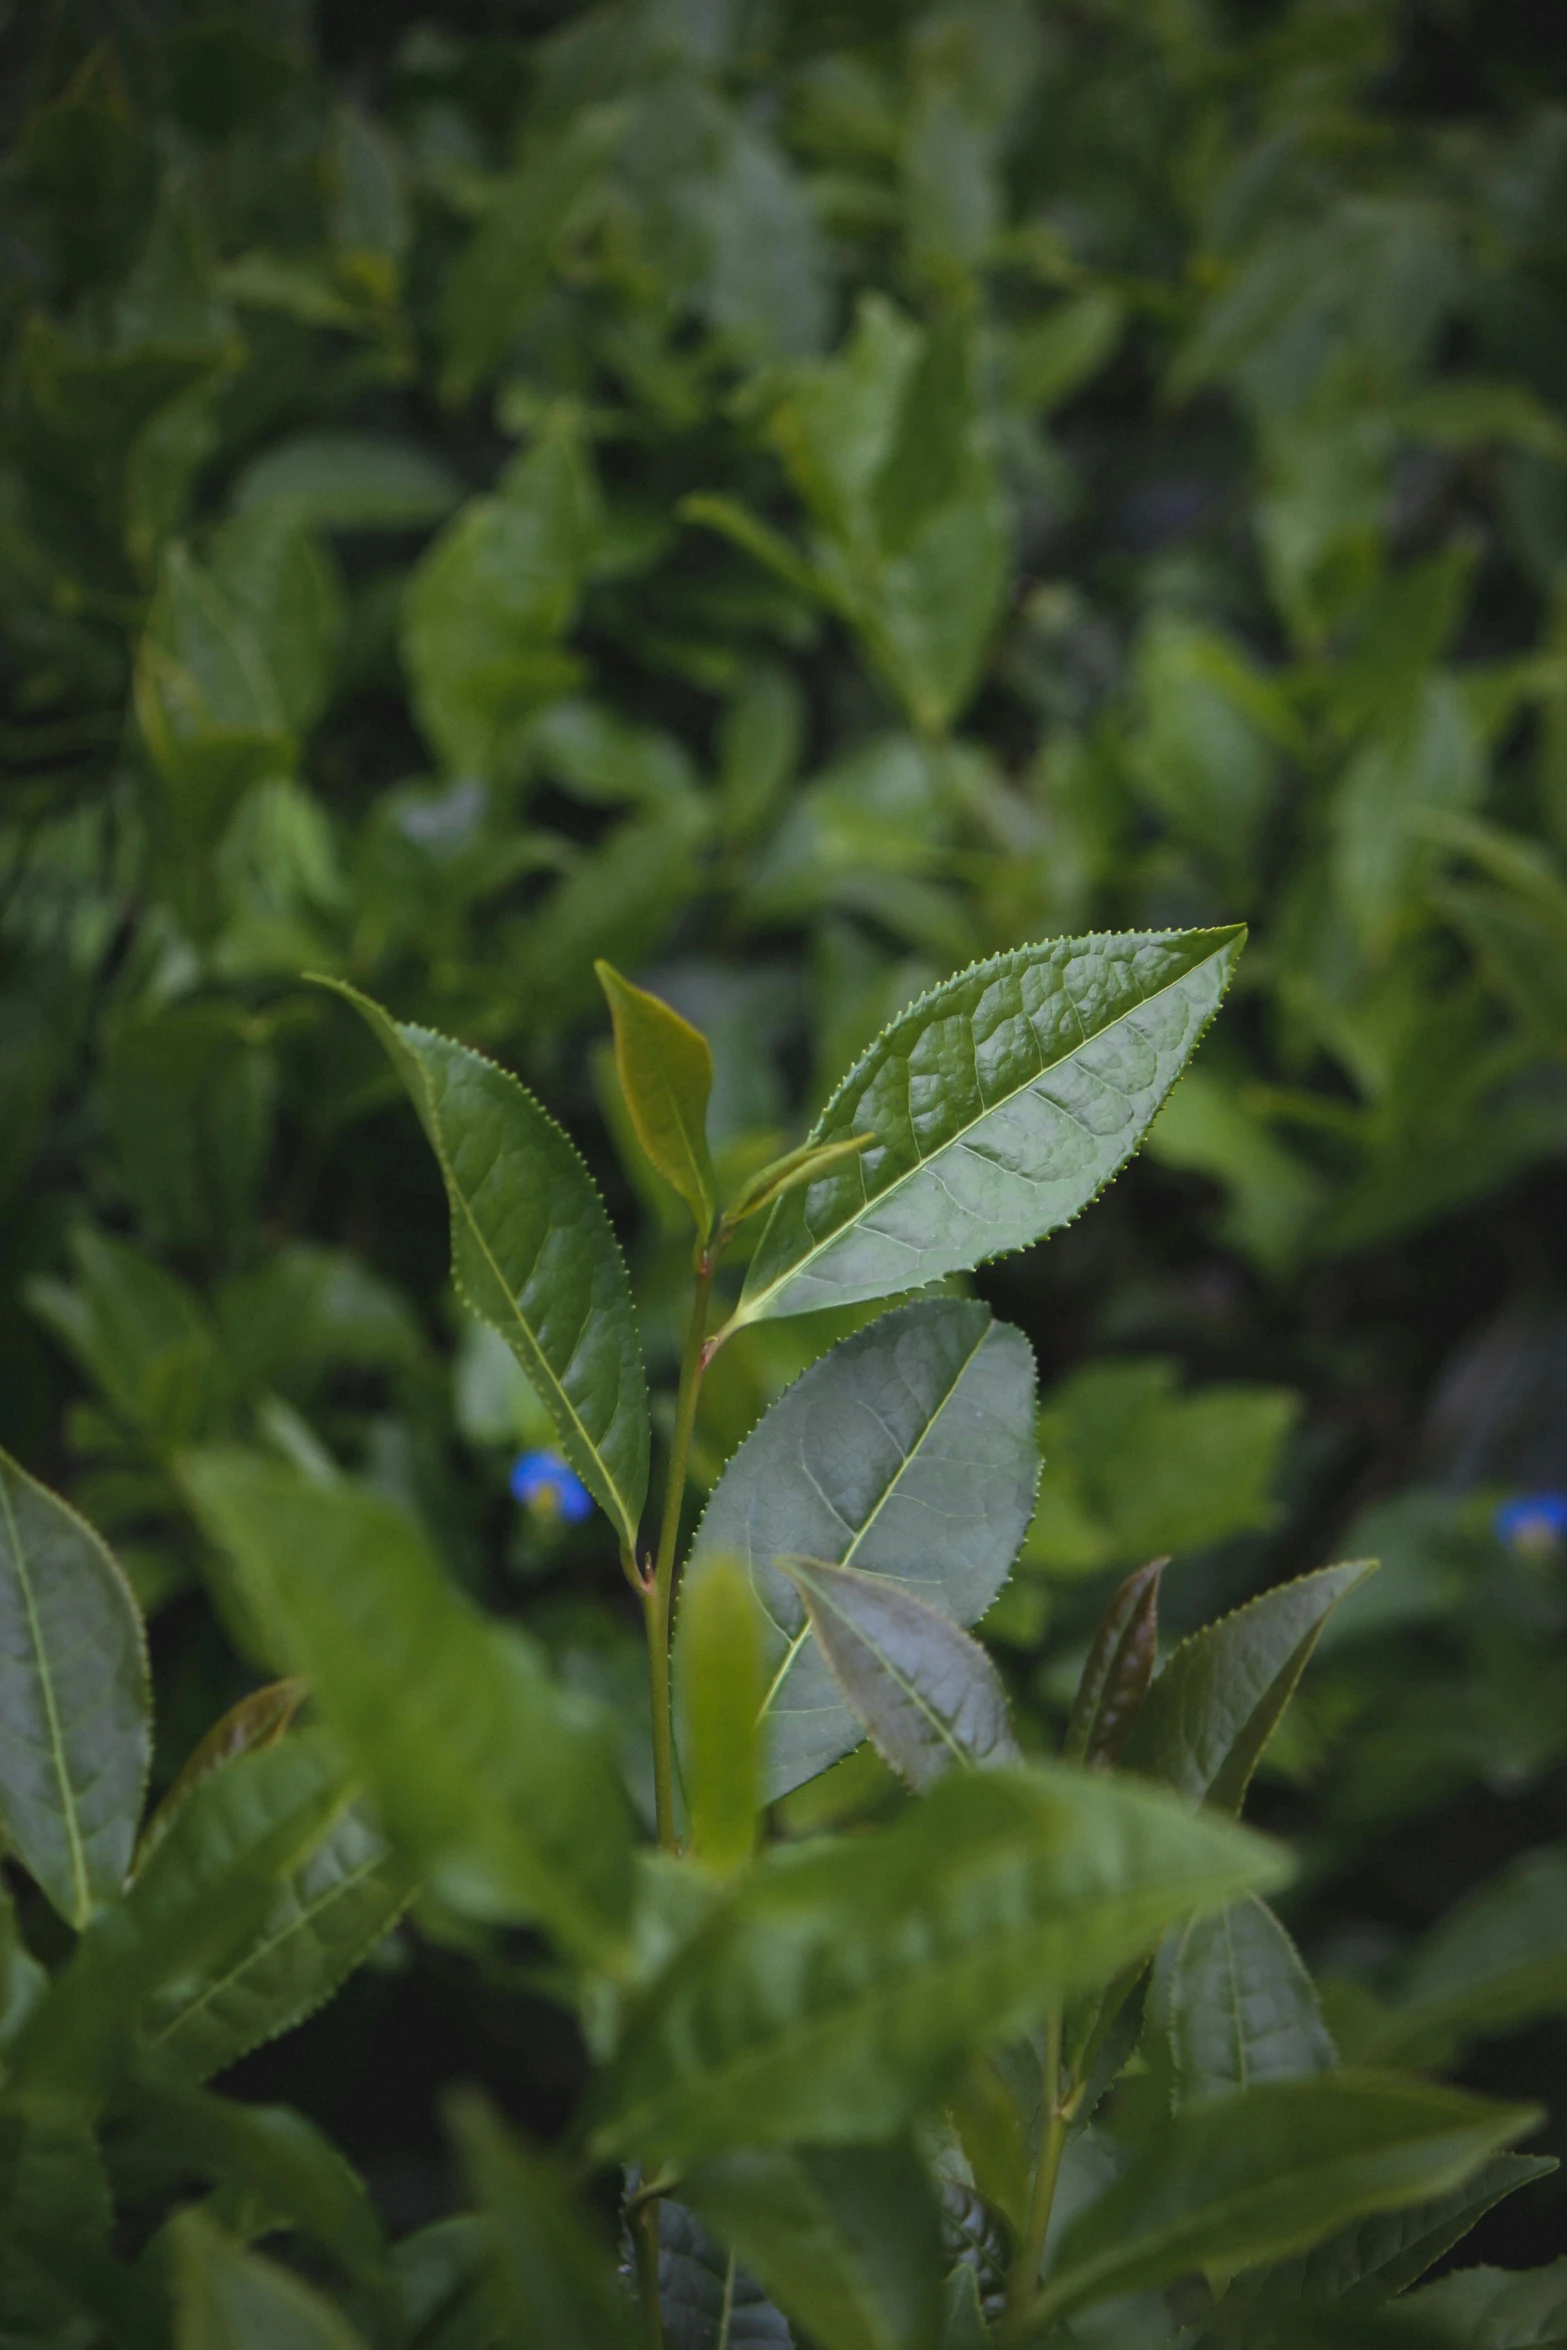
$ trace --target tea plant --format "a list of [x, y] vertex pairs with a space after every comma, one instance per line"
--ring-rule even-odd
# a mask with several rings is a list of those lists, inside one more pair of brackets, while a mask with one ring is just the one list
[[[385, 1046], [441, 1167], [459, 1291], [516, 1354], [571, 1471], [612, 1526], [647, 1629], [654, 1838], [643, 1836], [625, 1779], [626, 1726], [551, 1675], [534, 1643], [457, 1587], [409, 1511], [314, 1456], [209, 1444], [177, 1458], [238, 1638], [282, 1672], [217, 1725], [143, 1822], [151, 1727], [143, 1638], [128, 1583], [89, 1527], [18, 1468], [0, 1472], [0, 1801], [33, 1932], [6, 1911], [0, 2100], [0, 2316], [6, 2341], [190, 2349], [607, 2350], [636, 2341], [694, 2350], [807, 2341], [824, 2350], [953, 2350], [1049, 2344], [1541, 2343], [1567, 2323], [1564, 2274], [1473, 2271], [1408, 2291], [1496, 2200], [1548, 2167], [1510, 2150], [1538, 2115], [1394, 2070], [1342, 2068], [1308, 1974], [1266, 1898], [1290, 1880], [1288, 1853], [1238, 1822], [1248, 1785], [1330, 1615], [1371, 1571], [1364, 1561], [1277, 1586], [1157, 1660], [1158, 1561], [1122, 1584], [1086, 1659], [1060, 1759], [1024, 1751], [998, 1671], [970, 1632], [1001, 1592], [1032, 1515], [1039, 1470], [1030, 1348], [962, 1286], [967, 1272], [1074, 1219], [1130, 1157], [1219, 1005], [1243, 936], [1225, 929], [1055, 939], [975, 963], [902, 1011], [839, 1083], [807, 1143], [722, 1194], [707, 1141], [708, 1046], [672, 1009], [601, 965], [628, 1120], [694, 1224], [690, 1312], [657, 1512], [647, 1512], [654, 1433], [628, 1270], [574, 1145], [518, 1081], [483, 1056], [335, 984]], [[211, 2076], [324, 2001], [412, 1903], [421, 1925], [573, 2009], [592, 2057], [592, 2084], [559, 2150], [525, 2143], [474, 2087], [448, 2105], [474, 2208], [391, 2245], [362, 2182], [300, 2115], [219, 2096]], [[853, 1325], [770, 1408], [726, 1463], [679, 1567], [698, 1392], [747, 1324], [832, 1307]], [[1439, 2019], [1463, 2022], [1463, 1964], [1432, 1950]], [[1530, 1893], [1547, 1921], [1564, 1890], [1547, 1867]], [[617, 2204], [628, 2248], [623, 2278], [606, 2218]]]

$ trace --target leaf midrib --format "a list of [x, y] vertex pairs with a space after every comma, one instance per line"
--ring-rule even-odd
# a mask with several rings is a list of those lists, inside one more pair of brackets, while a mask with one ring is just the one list
[[[840, 1567], [851, 1567], [859, 1548], [939, 1422], [970, 1367], [997, 1328], [995, 1321], [987, 1319], [974, 1346], [969, 1350], [913, 1446], [905, 1456], [864, 1522], [854, 1533], [842, 1560], [833, 1563]], [[767, 1723], [773, 1704], [806, 1641], [813, 1636], [808, 1608], [801, 1628], [791, 1641], [758, 1710], [758, 1728]]]
[[[1076, 1002], [1062, 990], [1082, 1033], [1077, 1043], [1048, 1063], [1041, 1058], [1034, 1076], [994, 1101], [986, 1104], [981, 1089], [981, 1113], [952, 1132], [928, 1157], [917, 1152], [915, 1163], [873, 1195], [866, 1192], [863, 1158], [859, 1162], [862, 1190], [862, 1207], [785, 1268], [766, 1287], [740, 1302], [733, 1318], [735, 1323], [756, 1318], [765, 1304], [804, 1273], [863, 1220], [870, 1210], [895, 1196], [906, 1185], [916, 1180], [935, 1160], [961, 1145], [994, 1114], [1081, 1053], [1091, 1042], [1180, 987], [1224, 949], [1217, 948], [1092, 1032], [1086, 1031]], [[809, 1138], [813, 1142], [829, 1139], [824, 1130], [836, 1103], [831, 1103]], [[1025, 1013], [1023, 1017], [1038, 1050], [1038, 1039]], [[972, 1016], [965, 1019], [972, 1041]]]
[[83, 1925], [91, 1911], [91, 1891], [76, 1805], [75, 1791], [69, 1775], [64, 1737], [50, 1663], [39, 1617], [31, 1575], [18, 1529], [7, 1476], [0, 1469], [0, 1510], [4, 1517], [6, 1534], [24, 1601], [49, 1734], [51, 1754], [61, 1795], [61, 1812], [68, 1838], [74, 1895], [72, 1924]]
[[[960, 1766], [969, 1766], [971, 1759], [956, 1739], [950, 1726], [936, 1710], [916, 1683], [912, 1682], [852, 1617], [828, 1598], [822, 1597], [821, 1605], [830, 1606], [834, 1615], [929, 1726], [938, 1741]], [[952, 1628], [944, 1616], [940, 1621], [945, 1629]], [[869, 1732], [873, 1744], [880, 1745], [873, 1732]], [[824, 1649], [830, 1669], [832, 1661], [830, 1653]]]

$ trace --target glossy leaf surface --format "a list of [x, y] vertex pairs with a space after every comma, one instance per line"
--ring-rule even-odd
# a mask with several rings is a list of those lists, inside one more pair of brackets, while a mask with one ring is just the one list
[[1534, 2113], [1387, 2075], [1335, 2073], [1304, 2081], [1273, 2082], [1238, 2100], [1226, 2098], [1187, 2110], [1161, 2131], [1154, 2145], [1062, 2232], [1038, 2306], [1039, 2318], [1155, 2286], [1202, 2265], [1241, 2266], [1304, 2248], [1364, 2214], [1420, 2203], [1455, 2186], [1533, 2123]]
[[647, 1486], [649, 1441], [648, 1403], [626, 1267], [597, 1191], [574, 1145], [517, 1080], [480, 1055], [422, 1028], [399, 1022], [352, 989], [339, 986], [381, 1041], [410, 1094], [443, 1172], [451, 1214], [453, 1275], [470, 1308], [504, 1335], [550, 1413], [566, 1457], [632, 1546]]
[[700, 1236], [709, 1234], [715, 1213], [715, 1181], [706, 1132], [707, 1109], [713, 1081], [713, 1055], [702, 1034], [659, 998], [631, 984], [602, 959], [594, 965], [611, 1011], [617, 1074], [635, 1132], [651, 1163], [687, 1204]]
[[1150, 1687], [1123, 1753], [1126, 1768], [1161, 1779], [1195, 1800], [1238, 1812], [1254, 1769], [1295, 1688], [1331, 1610], [1373, 1570], [1373, 1561], [1327, 1568], [1271, 1590], [1183, 1642]]
[[764, 1800], [773, 1800], [846, 1754], [863, 1736], [816, 1645], [802, 1596], [778, 1560], [798, 1555], [888, 1578], [965, 1625], [982, 1615], [1003, 1583], [1028, 1521], [1038, 1469], [1033, 1430], [1033, 1361], [1025, 1340], [974, 1302], [942, 1299], [899, 1308], [833, 1348], [786, 1392], [732, 1457], [702, 1517], [694, 1553], [724, 1551], [744, 1561], [761, 1603], [766, 1674]]
[[407, 1515], [381, 1498], [345, 1485], [325, 1488], [255, 1455], [215, 1450], [189, 1458], [185, 1481], [204, 1524], [233, 1558], [251, 1602], [284, 1661], [308, 1680], [318, 1707], [364, 1775], [396, 1845], [454, 1905], [484, 1916], [540, 1920], [575, 1946], [597, 1948], [617, 1930], [629, 1900], [629, 1823], [609, 1740], [592, 1708], [553, 1686], [531, 1647], [510, 1629], [483, 1619], [447, 1579]]
[[1169, 2041], [1177, 2103], [1241, 2092], [1267, 2081], [1294, 2078], [1331, 2069], [1336, 2059], [1309, 1976], [1293, 1942], [1265, 1903], [1250, 1897], [1192, 1921], [1175, 1943], [1167, 1964], [1162, 1957], [1157, 1980], [1159, 2006]]
[[117, 1895], [130, 1865], [151, 1750], [151, 1699], [142, 1624], [128, 1584], [105, 1544], [72, 1509], [0, 1453], [0, 1816], [10, 1845], [68, 1924], [83, 1927], [96, 1905]]
[[778, 1200], [748, 1270], [735, 1322], [896, 1294], [1028, 1245], [1073, 1219], [1129, 1158], [1218, 1007], [1245, 934], [1230, 929], [1057, 941], [1011, 950], [945, 981], [899, 1016], [839, 1086], [811, 1134], [817, 1144], [873, 1133], [875, 1142], [840, 1169]]
[[682, 2190], [822, 2350], [934, 2350], [943, 2275], [936, 2204], [917, 2156], [905, 2141], [883, 2147], [738, 2149], [701, 2165], [686, 2178]]
[[815, 1638], [844, 1698], [883, 1757], [915, 1790], [923, 1790], [953, 1766], [1017, 1760], [1004, 1689], [984, 1649], [940, 1612], [889, 1579], [816, 1562], [791, 1561], [786, 1570], [804, 1598]]
[[677, 2159], [738, 2142], [851, 2142], [889, 2134], [951, 2084], [969, 2052], [1028, 2028], [1052, 1999], [1111, 1974], [1178, 1917], [1278, 1881], [1288, 1868], [1282, 1853], [1223, 1821], [1185, 1815], [1165, 1797], [1061, 1769], [951, 1774], [882, 1836], [770, 1851], [684, 1948], [642, 2001], [596, 2098], [602, 2148]]

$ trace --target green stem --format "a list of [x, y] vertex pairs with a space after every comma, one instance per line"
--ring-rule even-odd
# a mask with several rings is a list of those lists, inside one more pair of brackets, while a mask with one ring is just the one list
[[1008, 2284], [1008, 2314], [1014, 2327], [1022, 2320], [1035, 2293], [1066, 2143], [1069, 2113], [1061, 2094], [1062, 2018], [1059, 2006], [1049, 2012], [1042, 2077], [1043, 2103], [1043, 2127], [1032, 2192], [1026, 2239], [1013, 2265]]
[[676, 1548], [698, 1397], [704, 1366], [704, 1344], [714, 1263], [713, 1252], [705, 1245], [698, 1250], [692, 1311], [683, 1353], [658, 1548], [651, 1577], [642, 1582], [649, 1664], [656, 1812], [659, 1844], [667, 1852], [675, 1849], [669, 1647]]
[[643, 2323], [643, 2337], [648, 2350], [663, 2350], [663, 2335], [659, 2289], [659, 2206], [656, 2199], [646, 2202], [636, 2214], [632, 2222], [638, 2285], [638, 2301]]

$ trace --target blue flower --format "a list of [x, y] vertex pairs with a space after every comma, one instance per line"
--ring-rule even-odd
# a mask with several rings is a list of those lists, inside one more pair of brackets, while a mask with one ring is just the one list
[[581, 1524], [592, 1514], [595, 1505], [589, 1491], [566, 1462], [551, 1450], [532, 1450], [519, 1455], [512, 1467], [509, 1483], [512, 1496], [536, 1519], [548, 1523]]
[[1499, 1539], [1514, 1549], [1527, 1555], [1544, 1556], [1556, 1550], [1567, 1538], [1567, 1492], [1549, 1490], [1537, 1493], [1518, 1496], [1499, 1507], [1494, 1520], [1494, 1529]]

